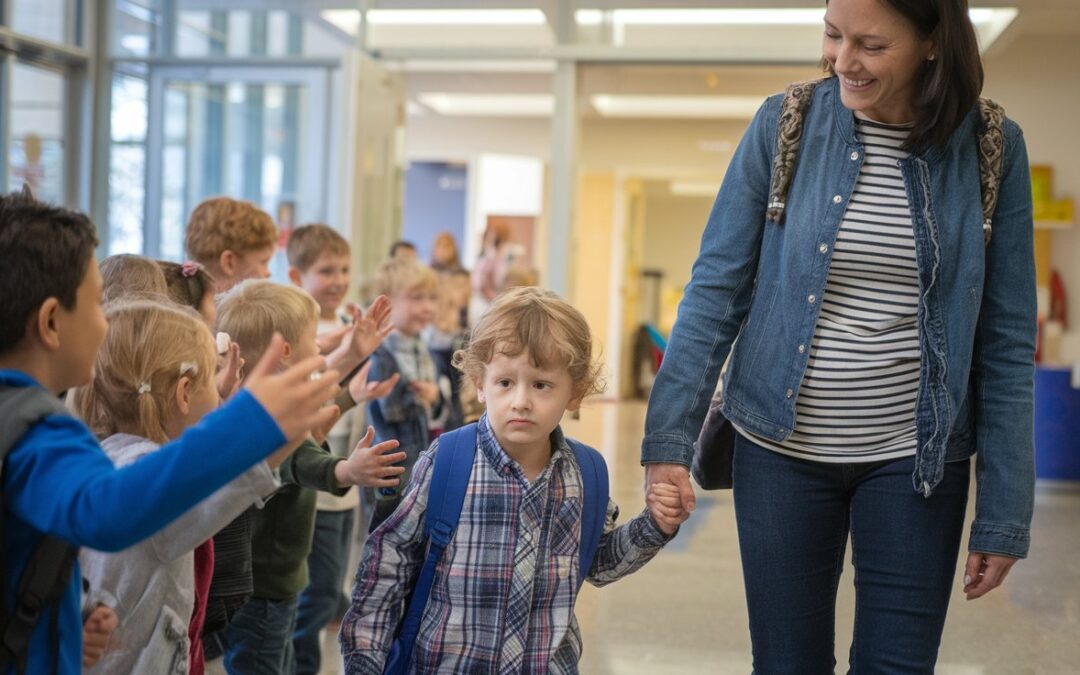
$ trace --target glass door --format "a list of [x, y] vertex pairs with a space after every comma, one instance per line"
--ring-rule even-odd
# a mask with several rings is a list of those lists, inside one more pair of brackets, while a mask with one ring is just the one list
[[149, 77], [147, 146], [145, 256], [178, 260], [184, 257], [183, 241], [186, 222], [193, 208], [205, 198], [220, 195], [251, 201], [272, 215], [284, 231], [298, 222], [326, 220], [327, 198], [326, 190], [330, 137], [329, 68], [307, 67], [296, 68], [153, 66]]

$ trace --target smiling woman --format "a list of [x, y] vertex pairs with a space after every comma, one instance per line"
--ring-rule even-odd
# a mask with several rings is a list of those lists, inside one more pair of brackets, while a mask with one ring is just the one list
[[[649, 403], [642, 453], [647, 485], [667, 482], [679, 488], [685, 511], [694, 509], [687, 467], [720, 371], [730, 352], [719, 411], [737, 430], [733, 462], [734, 499], [756, 673], [833, 673], [837, 585], [850, 535], [857, 608], [850, 660], [852, 672], [934, 672], [965, 519], [971, 458], [977, 452], [978, 497], [963, 582], [967, 599], [979, 598], [999, 585], [1017, 559], [1027, 556], [1034, 490], [1032, 428], [1035, 307], [1030, 183], [1023, 134], [1006, 118], [995, 141], [980, 119], [982, 68], [965, 0], [829, 0], [824, 20], [823, 63], [833, 77], [770, 98], [762, 105], [736, 151], [716, 200]], [[985, 245], [979, 156], [987, 150], [1004, 155], [990, 241]], [[794, 166], [785, 200], [770, 198], [773, 171], [787, 171]], [[809, 108], [793, 113], [789, 102], [802, 96]], [[785, 216], [765, 218], [775, 201]]]
[[962, 2], [929, 3], [918, 0], [884, 0], [879, 3], [867, 3], [860, 0], [831, 0], [826, 11], [823, 47], [823, 67], [840, 78], [842, 101], [846, 107], [879, 122], [895, 124], [912, 122], [913, 126], [904, 147], [914, 149], [944, 143], [977, 100], [983, 84], [983, 70], [974, 29]]

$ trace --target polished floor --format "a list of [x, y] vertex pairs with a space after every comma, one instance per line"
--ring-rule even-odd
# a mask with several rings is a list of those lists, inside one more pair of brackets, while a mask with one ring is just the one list
[[[698, 509], [673, 542], [655, 560], [634, 575], [601, 590], [585, 585], [576, 612], [583, 631], [585, 650], [580, 670], [587, 675], [718, 675], [751, 673], [750, 647], [730, 492], [699, 492]], [[978, 601], [965, 602], [958, 580], [944, 634], [937, 671], [941, 675], [1049, 675], [1080, 673], [1080, 485], [1039, 485], [1029, 558], [1016, 565], [1004, 586]], [[639, 446], [643, 425], [643, 403], [593, 403], [582, 411], [581, 419], [564, 421], [565, 432], [602, 450], [608, 460], [613, 486], [612, 496], [628, 515], [642, 507]], [[836, 633], [837, 672], [846, 672], [854, 603], [850, 563], [841, 582]], [[340, 672], [335, 635], [325, 636], [326, 673]]]

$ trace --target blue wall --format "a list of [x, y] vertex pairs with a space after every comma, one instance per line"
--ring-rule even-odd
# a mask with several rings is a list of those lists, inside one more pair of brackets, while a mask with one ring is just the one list
[[430, 262], [432, 246], [435, 236], [442, 231], [449, 231], [456, 239], [459, 250], [463, 252], [466, 214], [467, 168], [461, 165], [429, 162], [412, 162], [406, 170], [405, 179], [403, 238], [414, 243], [417, 247], [419, 259], [426, 263]]

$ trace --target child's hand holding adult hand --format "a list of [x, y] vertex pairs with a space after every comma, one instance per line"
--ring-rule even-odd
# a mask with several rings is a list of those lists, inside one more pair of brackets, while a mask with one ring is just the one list
[[374, 429], [370, 426], [348, 459], [337, 463], [335, 467], [335, 477], [340, 487], [355, 485], [369, 487], [397, 487], [400, 482], [399, 476], [405, 472], [405, 467], [392, 465], [406, 460], [406, 452], [391, 452], [399, 446], [398, 440], [390, 440], [371, 446], [374, 436]]
[[284, 341], [280, 334], [275, 334], [270, 344], [249, 376], [245, 387], [256, 399], [276, 422], [284, 435], [290, 441], [296, 441], [303, 438], [312, 429], [322, 427], [335, 416], [340, 414], [336, 406], [324, 406], [340, 391], [337, 382], [340, 373], [331, 369], [313, 378], [326, 363], [322, 357], [315, 356], [305, 359], [281, 372], [276, 372], [280, 361], [284, 355]]
[[680, 524], [688, 519], [689, 514], [683, 507], [679, 489], [671, 484], [663, 483], [651, 483], [646, 496], [646, 502], [653, 520], [657, 526], [666, 536], [674, 536]]

